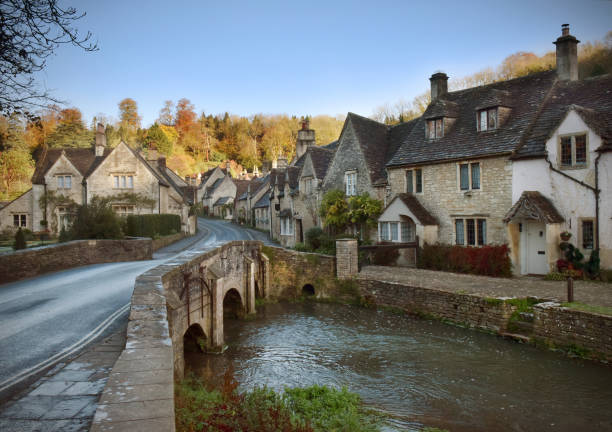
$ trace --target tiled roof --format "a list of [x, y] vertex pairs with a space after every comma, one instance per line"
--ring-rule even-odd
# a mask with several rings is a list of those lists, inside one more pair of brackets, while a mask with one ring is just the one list
[[[425, 135], [426, 119], [429, 114], [427, 110], [415, 123], [407, 134], [396, 133], [390, 145], [397, 147], [397, 151], [387, 164], [389, 166], [415, 165], [440, 161], [511, 153], [517, 146], [533, 121], [538, 111], [551, 89], [556, 78], [556, 71], [547, 71], [515, 79], [448, 93], [442, 97], [444, 101], [452, 102], [458, 110], [455, 123], [445, 133], [444, 137], [434, 140], [428, 140]], [[490, 131], [478, 132], [476, 126], [477, 109], [491, 103], [499, 103], [503, 105], [511, 105], [511, 110], [506, 120], [497, 129]], [[432, 104], [428, 109], [434, 110], [441, 104]]]
[[533, 157], [545, 155], [545, 144], [570, 110], [575, 110], [590, 128], [603, 139], [603, 148], [612, 144], [612, 75], [603, 76], [574, 81], [561, 81], [557, 82], [550, 96], [543, 107], [531, 130], [513, 156], [513, 158]]
[[227, 197], [222, 197], [217, 200], [213, 205], [213, 207], [218, 206], [224, 205], [225, 204], [232, 199], [232, 197], [226, 196]]
[[[237, 200], [246, 199], [248, 187], [251, 182], [250, 180], [240, 180], [232, 179], [234, 183], [236, 186], [236, 197], [239, 199]], [[241, 197], [244, 195], [244, 198]]]
[[364, 156], [366, 164], [368, 165], [371, 182], [375, 184], [386, 180], [385, 166], [387, 153], [387, 132], [388, 128], [387, 125], [379, 123], [371, 119], [352, 113], [348, 113], [346, 122], [350, 121]]
[[254, 208], [262, 208], [269, 207], [270, 205], [270, 193], [268, 190], [257, 202], [253, 207]]
[[335, 151], [337, 148], [339, 144], [339, 141], [337, 140], [326, 145], [322, 146], [319, 147], [322, 148], [329, 150]]
[[402, 201], [408, 208], [411, 212], [418, 220], [421, 225], [438, 225], [437, 219], [427, 211], [414, 195], [406, 193], [399, 193], [396, 197]]
[[313, 146], [308, 149], [313, 167], [315, 171], [316, 177], [319, 179], [323, 179], [326, 174], [331, 162], [335, 152], [324, 147], [315, 147]]
[[277, 187], [282, 191], [284, 187], [285, 179], [285, 168], [275, 168], [270, 171], [270, 183], [272, 188]]
[[547, 223], [560, 223], [564, 221], [564, 219], [559, 213], [550, 200], [542, 195], [537, 191], [524, 191], [519, 199], [512, 207], [505, 216], [504, 221], [507, 223], [516, 218], [525, 219], [531, 219], [541, 221]]
[[66, 148], [62, 149], [56, 148], [48, 149], [42, 155], [36, 166], [32, 179], [32, 184], [44, 184], [44, 175], [59, 158], [63, 151], [67, 158], [75, 167], [84, 178], [90, 175], [93, 171], [108, 155], [113, 149], [105, 149], [103, 156], [96, 158], [93, 148]]
[[301, 171], [300, 167], [293, 166], [289, 166], [288, 168], [287, 166], [287, 172], [289, 187], [293, 190], [298, 188], [299, 184], [299, 176]]

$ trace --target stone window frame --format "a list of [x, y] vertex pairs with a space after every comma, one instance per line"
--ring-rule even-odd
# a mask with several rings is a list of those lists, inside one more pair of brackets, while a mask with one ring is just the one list
[[58, 174], [60, 175], [55, 175], [56, 179], [56, 185], [57, 190], [68, 190], [72, 189], [72, 174]]
[[[345, 193], [346, 196], [357, 196], [357, 170], [347, 170], [344, 175], [344, 179]], [[348, 181], [352, 178], [352, 182]]]
[[444, 117], [439, 117], [435, 118], [427, 119], [426, 132], [427, 139], [431, 140], [435, 140], [444, 137]]
[[[595, 218], [589, 217], [578, 217], [578, 244], [579, 248], [586, 251], [590, 251], [594, 250], [595, 246], [596, 230]], [[591, 227], [591, 247], [585, 247], [584, 240], [585, 242], [584, 229], [585, 222], [590, 223]]]
[[[590, 147], [588, 130], [581, 131], [563, 134], [559, 134], [557, 138], [557, 164], [560, 169], [564, 170], [585, 169], [589, 169], [589, 149]], [[576, 136], [585, 136], [585, 163], [580, 164], [576, 163]], [[562, 140], [565, 138], [570, 138], [571, 142], [571, 162], [569, 165], [562, 162]]]
[[135, 214], [136, 210], [136, 206], [127, 204], [113, 204], [112, 207], [113, 211], [119, 216], [123, 217], [127, 217], [128, 215]]
[[27, 227], [27, 223], [28, 215], [27, 213], [14, 213], [13, 216], [13, 226], [16, 227]]
[[280, 235], [286, 236], [290, 236], [294, 234], [294, 229], [293, 218], [291, 217], [281, 217], [280, 220]]
[[[457, 217], [453, 218], [454, 244], [461, 246], [478, 247], [487, 246], [487, 230], [487, 218], [466, 216], [464, 217]], [[470, 236], [469, 225], [472, 225], [473, 229], [473, 243], [470, 242]], [[458, 235], [459, 225], [462, 225], [461, 240]]]
[[[404, 188], [405, 192], [418, 195], [422, 195], [424, 193], [423, 168], [421, 167], [414, 167], [406, 170], [405, 169], [404, 182], [405, 183]], [[419, 184], [417, 180], [419, 177], [416, 172], [420, 172], [420, 191], [416, 189], [418, 189]], [[412, 183], [410, 184], [408, 180], [409, 177], [411, 177]], [[408, 187], [411, 186], [411, 188]]]
[[129, 189], [133, 191], [135, 182], [135, 174], [131, 173], [113, 173], [112, 176], [112, 182], [113, 189]]
[[315, 189], [314, 184], [314, 180], [315, 182], [314, 176], [311, 175], [302, 177], [302, 182], [303, 190], [304, 194], [308, 196], [313, 194]]
[[[456, 163], [456, 173], [457, 191], [461, 193], [472, 192], [483, 192], [483, 160], [476, 160], [474, 161], [462, 161]], [[469, 186], [466, 190], [461, 188], [461, 165], [468, 165], [468, 178]], [[472, 166], [477, 164], [479, 167], [479, 187], [474, 189], [473, 185], [473, 181]]]
[[[495, 130], [499, 129], [499, 106], [494, 106], [496, 107], [491, 107], [480, 109], [476, 112], [476, 124], [478, 132], [483, 132]], [[489, 125], [492, 112], [494, 115], [495, 123], [495, 127], [490, 127]], [[486, 124], [483, 129], [483, 113]]]

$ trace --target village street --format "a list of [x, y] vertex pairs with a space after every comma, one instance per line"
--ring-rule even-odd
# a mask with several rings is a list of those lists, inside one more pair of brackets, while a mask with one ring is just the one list
[[89, 344], [111, 334], [126, 323], [135, 278], [147, 270], [170, 260], [180, 253], [196, 253], [232, 240], [258, 240], [267, 241], [267, 235], [257, 231], [244, 229], [225, 221], [205, 219], [198, 219], [199, 233], [194, 237], [189, 237], [156, 252], [153, 260], [146, 261], [100, 264], [75, 268], [0, 286], [0, 397], [2, 401], [35, 380], [43, 371], [78, 354]]

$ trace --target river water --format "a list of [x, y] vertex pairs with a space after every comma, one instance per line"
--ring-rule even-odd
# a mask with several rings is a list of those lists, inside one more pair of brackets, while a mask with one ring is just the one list
[[424, 425], [446, 428], [453, 432], [478, 431], [612, 431], [612, 367], [567, 357], [478, 332], [382, 310], [375, 310], [343, 305], [306, 302], [273, 304], [261, 307], [252, 321], [225, 321], [225, 340], [229, 347], [223, 355], [189, 354], [187, 365], [207, 381], [217, 381], [231, 363], [242, 390], [265, 385], [275, 389], [316, 384], [347, 387], [360, 395], [368, 406], [382, 411], [390, 417], [383, 430], [418, 430]]

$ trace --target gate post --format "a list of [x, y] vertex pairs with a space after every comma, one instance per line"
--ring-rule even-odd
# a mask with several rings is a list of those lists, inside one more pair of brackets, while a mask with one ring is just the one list
[[336, 275], [338, 279], [347, 279], [351, 278], [357, 274], [359, 270], [358, 267], [358, 243], [356, 239], [338, 239], [336, 242]]

